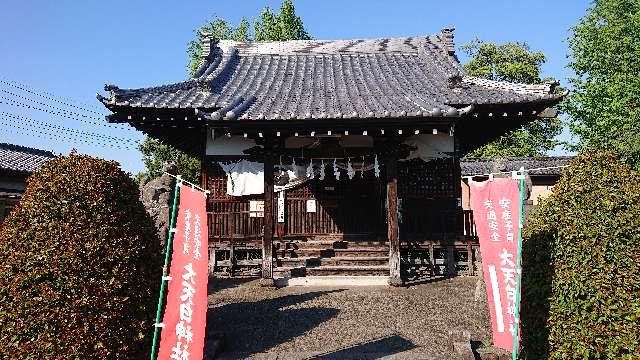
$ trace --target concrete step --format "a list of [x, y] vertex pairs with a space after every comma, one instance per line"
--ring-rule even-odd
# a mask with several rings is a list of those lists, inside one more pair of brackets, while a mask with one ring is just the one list
[[311, 267], [306, 269], [306, 275], [311, 276], [343, 275], [346, 276], [383, 276], [389, 274], [389, 266], [321, 266], [317, 267]]
[[388, 266], [388, 256], [365, 257], [348, 256], [342, 257], [320, 258], [320, 265], [325, 266]]

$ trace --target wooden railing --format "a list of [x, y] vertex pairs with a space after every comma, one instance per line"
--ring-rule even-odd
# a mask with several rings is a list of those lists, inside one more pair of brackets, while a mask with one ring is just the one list
[[209, 238], [218, 240], [229, 239], [239, 239], [237, 238], [248, 239], [257, 238], [262, 235], [262, 229], [264, 222], [262, 217], [250, 217], [249, 210], [249, 204], [245, 202], [233, 201], [229, 202], [213, 202], [211, 211], [208, 212]]

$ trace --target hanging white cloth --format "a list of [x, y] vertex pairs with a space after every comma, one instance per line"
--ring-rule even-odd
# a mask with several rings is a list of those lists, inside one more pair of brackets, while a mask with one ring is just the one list
[[245, 160], [238, 161], [239, 162], [227, 164], [220, 163], [227, 176], [227, 194], [233, 196], [240, 196], [264, 193], [264, 167], [262, 163], [253, 162]]
[[[240, 196], [260, 194], [264, 193], [264, 163], [242, 160], [237, 162], [227, 164], [219, 163], [227, 175], [227, 194], [233, 196]], [[309, 180], [305, 177], [297, 177], [294, 171], [287, 169], [287, 173], [290, 179], [288, 184], [284, 186], [275, 186], [274, 191], [278, 192], [301, 184]]]

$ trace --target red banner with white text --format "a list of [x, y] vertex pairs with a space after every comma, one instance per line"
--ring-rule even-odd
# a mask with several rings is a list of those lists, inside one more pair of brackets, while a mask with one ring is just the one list
[[174, 360], [203, 359], [207, 305], [208, 257], [208, 242], [205, 194], [188, 186], [180, 185], [179, 196], [179, 208], [175, 233], [173, 239], [172, 255], [167, 300], [163, 321], [164, 327], [161, 333], [161, 338], [158, 359], [163, 360]]
[[518, 271], [516, 269], [519, 234], [520, 208], [520, 190], [517, 180], [506, 178], [498, 178], [493, 180], [481, 182], [469, 181], [471, 206], [476, 227], [476, 231], [479, 238], [482, 263], [492, 323], [493, 342], [495, 346], [507, 350], [513, 350], [514, 336], [517, 327], [515, 318], [516, 300], [516, 279]]

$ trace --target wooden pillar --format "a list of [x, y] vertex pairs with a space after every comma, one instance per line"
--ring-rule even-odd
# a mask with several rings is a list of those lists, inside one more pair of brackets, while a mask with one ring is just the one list
[[392, 286], [400, 286], [403, 284], [401, 279], [400, 268], [400, 250], [399, 235], [398, 212], [397, 169], [397, 159], [393, 158], [388, 158], [386, 164], [387, 190], [387, 202], [388, 206], [387, 217], [388, 232], [389, 250], [390, 248], [389, 257], [390, 273], [389, 284]]
[[274, 160], [272, 156], [268, 155], [264, 157], [264, 219], [262, 246], [262, 253], [263, 257], [262, 266], [262, 275], [261, 284], [264, 286], [274, 286], [273, 273], [273, 223], [274, 215], [273, 208], [274, 186]]

